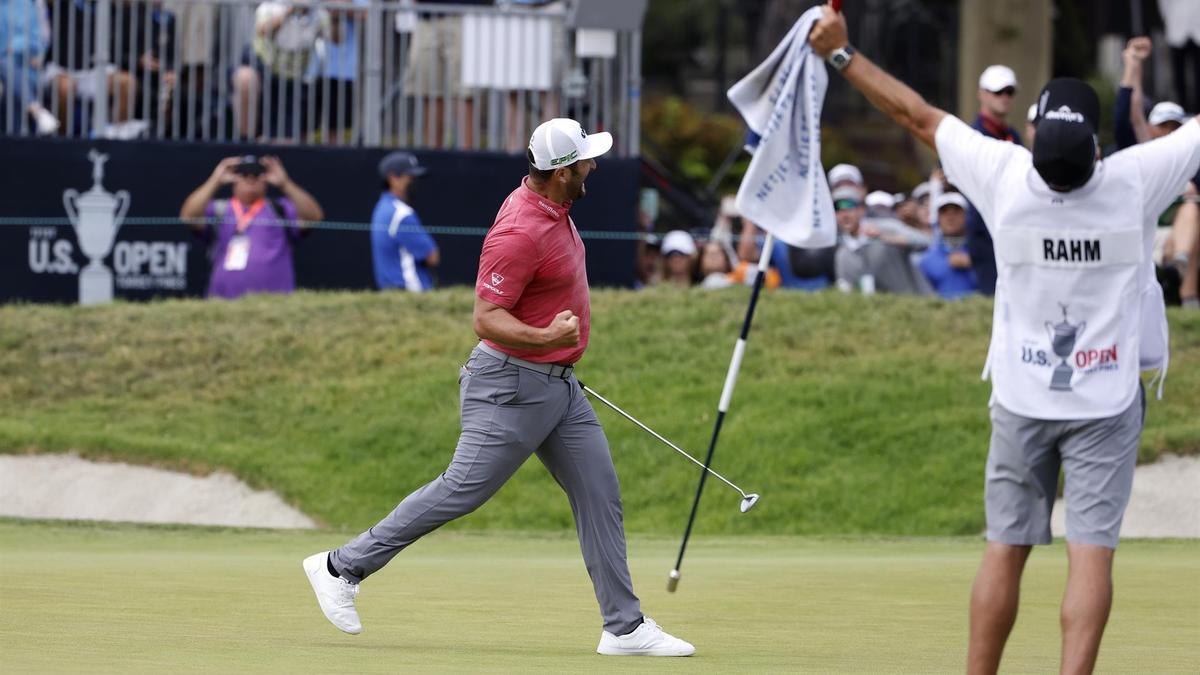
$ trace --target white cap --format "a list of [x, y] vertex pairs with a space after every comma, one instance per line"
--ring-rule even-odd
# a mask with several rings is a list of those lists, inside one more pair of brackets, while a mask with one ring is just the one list
[[895, 205], [895, 198], [892, 194], [882, 191], [873, 191], [866, 196], [864, 204], [868, 207], [892, 209]]
[[665, 256], [671, 253], [681, 253], [689, 256], [693, 256], [698, 252], [693, 238], [688, 232], [681, 230], [672, 230], [667, 233], [662, 240], [661, 251], [662, 255]]
[[963, 195], [957, 192], [944, 192], [935, 200], [936, 208], [939, 212], [945, 206], [955, 205], [965, 210], [967, 207], [967, 201]]
[[862, 197], [861, 190], [855, 187], [847, 185], [843, 185], [832, 190], [831, 197], [834, 202], [845, 200], [853, 200], [857, 206], [862, 204]]
[[837, 164], [829, 170], [828, 177], [828, 181], [831, 186], [835, 186], [841, 182], [851, 182], [857, 185], [863, 185], [864, 181], [863, 176], [858, 167], [848, 164]]
[[1147, 120], [1151, 127], [1170, 122], [1176, 122], [1183, 124], [1188, 120], [1188, 116], [1180, 105], [1172, 102], [1168, 102], [1164, 101], [1157, 104], [1151, 110]]
[[931, 189], [930, 182], [926, 181], [920, 183], [914, 187], [911, 193], [911, 198], [915, 200], [919, 200], [930, 195]]
[[571, 165], [577, 161], [594, 158], [604, 154], [611, 149], [613, 142], [611, 134], [607, 132], [599, 132], [589, 136], [577, 121], [565, 118], [555, 118], [540, 124], [534, 131], [530, 140], [529, 148], [534, 160], [534, 166], [540, 170], [552, 170]]
[[992, 65], [984, 70], [979, 79], [979, 88], [993, 93], [998, 92], [1008, 87], [1016, 88], [1017, 84], [1017, 80], [1014, 71], [1009, 67], [1002, 65]]
[[1036, 120], [1037, 116], [1037, 110], [1038, 106], [1036, 102], [1030, 105], [1030, 106], [1027, 112], [1027, 122], [1032, 123]]

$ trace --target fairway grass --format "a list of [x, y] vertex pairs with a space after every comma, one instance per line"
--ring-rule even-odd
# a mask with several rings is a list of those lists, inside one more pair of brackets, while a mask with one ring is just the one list
[[[897, 539], [766, 537], [698, 538], [691, 544], [678, 594], [667, 594], [664, 582], [678, 543], [669, 538], [630, 538], [631, 568], [645, 611], [674, 633], [697, 644], [697, 655], [690, 659], [612, 659], [594, 654], [601, 624], [577, 545], [570, 534], [436, 533], [409, 549], [364, 585], [358, 601], [365, 632], [357, 637], [341, 634], [322, 618], [299, 565], [305, 555], [343, 543], [350, 533], [241, 530], [0, 520], [0, 672], [615, 672], [961, 672], [966, 642], [967, 596], [983, 542], [977, 539]], [[1097, 666], [1100, 672], [1194, 672], [1200, 656], [1200, 542], [1125, 541], [1117, 555], [1115, 608]], [[1006, 672], [1050, 672], [1058, 667], [1058, 605], [1065, 574], [1065, 551], [1057, 545], [1035, 551], [1025, 581], [1021, 613], [1004, 661]]]

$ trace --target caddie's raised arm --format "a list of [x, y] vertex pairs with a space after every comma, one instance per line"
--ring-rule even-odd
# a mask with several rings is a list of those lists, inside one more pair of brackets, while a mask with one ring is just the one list
[[934, 138], [938, 125], [947, 113], [931, 105], [913, 90], [878, 67], [863, 55], [855, 52], [849, 44], [847, 28], [844, 16], [827, 5], [823, 9], [823, 16], [814, 26], [809, 36], [809, 42], [815, 52], [824, 58], [874, 105], [912, 133], [917, 139], [934, 149]]

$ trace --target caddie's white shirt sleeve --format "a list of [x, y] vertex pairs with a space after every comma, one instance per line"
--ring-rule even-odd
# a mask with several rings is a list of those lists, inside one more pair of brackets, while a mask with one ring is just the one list
[[1159, 216], [1184, 190], [1187, 182], [1200, 171], [1200, 123], [1194, 118], [1174, 132], [1155, 140], [1132, 147], [1124, 151], [1136, 158], [1143, 188], [1144, 221], [1153, 227]]
[[1013, 143], [987, 137], [952, 115], [945, 115], [935, 134], [935, 145], [947, 180], [958, 188], [971, 202], [979, 212], [990, 229], [993, 219], [997, 185], [1001, 175], [1015, 153], [1026, 152], [1024, 148]]

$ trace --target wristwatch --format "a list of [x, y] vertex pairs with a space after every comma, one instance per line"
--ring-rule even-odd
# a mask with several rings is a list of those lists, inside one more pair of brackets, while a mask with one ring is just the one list
[[850, 63], [855, 53], [854, 48], [848, 44], [846, 46], [835, 50], [826, 58], [827, 62], [837, 71], [843, 71]]

